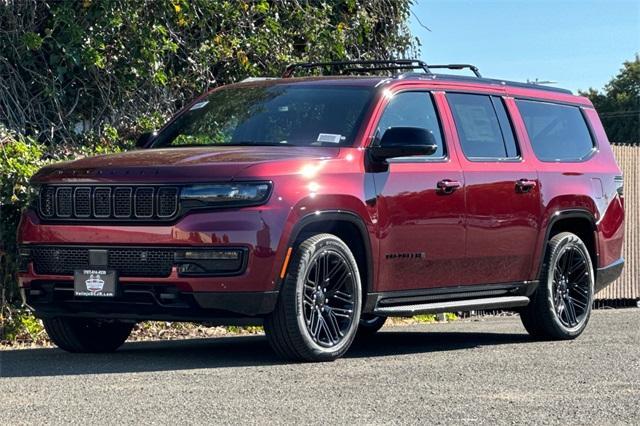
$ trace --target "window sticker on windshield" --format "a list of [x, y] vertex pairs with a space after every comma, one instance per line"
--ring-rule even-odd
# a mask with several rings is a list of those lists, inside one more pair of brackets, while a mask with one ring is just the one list
[[340, 143], [342, 139], [344, 139], [345, 138], [341, 135], [337, 134], [331, 134], [321, 133], [318, 135], [317, 142], [338, 143]]
[[208, 104], [210, 102], [208, 101], [204, 101], [194, 104], [189, 110], [191, 111], [196, 110], [202, 108]]

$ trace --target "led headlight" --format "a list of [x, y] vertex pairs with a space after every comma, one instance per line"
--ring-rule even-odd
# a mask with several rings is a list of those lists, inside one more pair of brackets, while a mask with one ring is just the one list
[[256, 183], [239, 183], [217, 184], [206, 184], [189, 186], [182, 189], [180, 197], [183, 203], [193, 207], [202, 206], [202, 207], [209, 206], [243, 206], [260, 205], [267, 201], [271, 191], [271, 184], [266, 182], [260, 182]]

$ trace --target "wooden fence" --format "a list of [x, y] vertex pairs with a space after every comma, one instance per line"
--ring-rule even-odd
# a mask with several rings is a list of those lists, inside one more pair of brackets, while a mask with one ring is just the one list
[[613, 145], [613, 149], [624, 176], [624, 190], [626, 218], [625, 223], [625, 241], [623, 251], [626, 265], [620, 278], [596, 295], [596, 300], [619, 300], [640, 299], [640, 145], [620, 145]]

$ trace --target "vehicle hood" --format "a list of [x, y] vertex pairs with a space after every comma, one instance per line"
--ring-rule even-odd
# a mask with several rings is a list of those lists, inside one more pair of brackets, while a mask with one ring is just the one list
[[278, 146], [270, 147], [257, 147], [213, 147], [191, 148], [145, 149], [116, 154], [96, 156], [52, 165], [43, 168], [32, 178], [32, 182], [38, 184], [60, 182], [79, 183], [88, 182], [170, 183], [216, 180], [231, 180], [248, 167], [262, 163], [288, 161], [307, 161], [311, 159], [321, 159], [332, 158], [338, 155], [339, 149], [334, 148]]

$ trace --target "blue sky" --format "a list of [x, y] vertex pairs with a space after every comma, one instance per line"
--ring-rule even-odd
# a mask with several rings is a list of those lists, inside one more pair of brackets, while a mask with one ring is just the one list
[[[414, 0], [410, 25], [412, 32], [422, 43], [421, 58], [428, 63], [471, 63], [479, 67], [484, 76], [522, 81], [537, 79], [558, 81], [556, 86], [576, 90], [592, 87], [600, 89], [617, 73], [625, 60], [631, 60], [640, 49], [640, 0], [512, 0]], [[426, 30], [418, 23], [418, 19], [431, 30]]]

